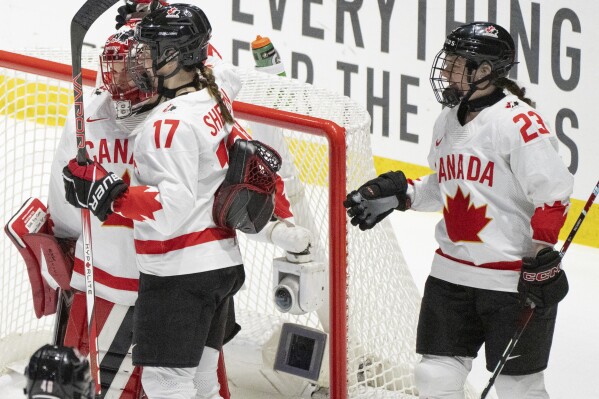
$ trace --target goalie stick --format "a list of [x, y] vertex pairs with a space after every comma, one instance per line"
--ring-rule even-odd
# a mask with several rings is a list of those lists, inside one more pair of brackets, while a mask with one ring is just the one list
[[[493, 372], [493, 373], [481, 395], [481, 399], [485, 399], [493, 385], [498, 375], [499, 375], [521, 336], [528, 324], [534, 313], [534, 303], [523, 312], [520, 324], [509, 342]], [[587, 214], [591, 206], [599, 193], [599, 181], [598, 181], [579, 216], [564, 243], [560, 251], [560, 257], [563, 258]]]
[[[88, 157], [85, 145], [85, 126], [81, 67], [81, 57], [84, 38], [91, 25], [106, 11], [119, 0], [87, 0], [74, 16], [71, 22], [71, 43], [73, 90], [74, 94], [75, 125], [76, 129], [77, 153], [76, 157], [79, 164], [85, 164]], [[95, 383], [95, 396], [99, 397], [101, 393], [97, 328], [95, 313], [95, 296], [93, 262], [93, 252], [89, 209], [81, 209], [82, 225], [83, 253], [86, 285], [86, 297], [90, 363], [92, 377]]]

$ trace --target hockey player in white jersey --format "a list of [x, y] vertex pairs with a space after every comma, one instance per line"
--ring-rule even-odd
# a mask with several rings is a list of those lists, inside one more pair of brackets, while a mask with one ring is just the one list
[[[136, 39], [140, 42], [129, 55], [136, 58], [129, 69], [139, 87], [169, 99], [151, 112], [136, 138], [134, 180], [130, 186], [113, 173], [108, 173], [97, 162], [79, 166], [73, 159], [64, 170], [65, 183], [80, 206], [87, 206], [101, 220], [115, 213], [134, 221], [134, 238], [137, 265], [140, 271], [139, 296], [135, 306], [133, 360], [144, 367], [142, 382], [148, 397], [191, 398], [213, 398], [219, 398], [216, 370], [219, 350], [235, 333], [232, 297], [243, 284], [244, 276], [242, 261], [234, 231], [216, 223], [222, 219], [245, 231], [260, 230], [270, 219], [278, 158], [278, 154], [267, 147], [247, 140], [234, 141], [247, 136], [231, 115], [231, 103], [241, 86], [232, 68], [205, 66], [211, 29], [209, 21], [200, 8], [185, 4], [173, 4], [150, 13], [136, 28]], [[245, 156], [261, 164], [257, 170], [272, 189], [264, 195], [242, 188], [241, 193], [249, 198], [248, 205], [236, 213], [231, 211], [238, 203], [235, 196], [224, 202], [229, 212], [219, 213], [214, 206], [216, 190], [222, 199], [232, 184], [221, 186], [231, 170], [229, 163], [237, 165], [239, 147], [245, 147]], [[277, 200], [277, 209], [286, 205]], [[270, 212], [263, 212], [271, 203]]]
[[[445, 107], [435, 122], [428, 163], [434, 174], [409, 182], [401, 171], [384, 173], [348, 194], [345, 204], [352, 223], [363, 230], [371, 228], [393, 210], [442, 211], [444, 218], [436, 227], [435, 237], [439, 244], [425, 288], [418, 326], [416, 351], [424, 356], [414, 372], [421, 398], [464, 399], [464, 384], [474, 358], [484, 342], [487, 370], [493, 371], [515, 331], [525, 306], [536, 306], [533, 317], [494, 384], [500, 399], [544, 399], [549, 397], [544, 385], [543, 370], [547, 367], [558, 303], [568, 292], [566, 273], [560, 269], [560, 253], [553, 249], [566, 216], [573, 187], [573, 178], [557, 153], [558, 139], [524, 94], [524, 90], [506, 76], [515, 63], [515, 47], [512, 37], [505, 29], [493, 23], [477, 22], [459, 27], [450, 33], [433, 63], [430, 80], [437, 99]], [[529, 280], [523, 277], [531, 274], [547, 278]]]

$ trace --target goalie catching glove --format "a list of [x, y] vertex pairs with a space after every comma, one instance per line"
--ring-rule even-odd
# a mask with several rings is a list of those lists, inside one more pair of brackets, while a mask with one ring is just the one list
[[84, 164], [79, 164], [76, 159], [72, 159], [67, 166], [63, 167], [63, 178], [65, 189], [65, 197], [68, 202], [75, 207], [88, 209], [101, 221], [105, 221], [108, 216], [113, 212], [112, 205], [115, 200], [128, 189], [128, 185], [119, 177], [112, 172], [108, 172], [98, 163], [88, 159]]
[[387, 172], [363, 184], [360, 188], [349, 193], [346, 198], [343, 204], [347, 208], [347, 213], [351, 219], [351, 225], [358, 226], [362, 230], [370, 229], [391, 213], [395, 209], [402, 211], [409, 209], [411, 205], [410, 200], [406, 193], [408, 185], [406, 177], [402, 171]]
[[280, 169], [282, 160], [280, 156], [275, 150], [261, 142], [237, 139], [229, 151], [229, 168], [222, 184], [217, 191], [213, 209], [213, 218], [217, 226], [222, 228], [237, 229], [248, 234], [255, 234], [261, 231], [270, 220], [274, 211], [274, 199], [277, 177], [276, 173]]
[[569, 288], [568, 281], [565, 272], [560, 268], [561, 257], [559, 252], [550, 248], [544, 248], [537, 253], [536, 257], [524, 257], [522, 263], [521, 274], [518, 285], [518, 289], [523, 303], [532, 302], [540, 308], [553, 306], [559, 302], [567, 295]]

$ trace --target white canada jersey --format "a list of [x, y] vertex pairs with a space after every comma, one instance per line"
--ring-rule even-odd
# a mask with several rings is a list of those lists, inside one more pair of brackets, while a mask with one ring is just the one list
[[[161, 276], [181, 275], [202, 272], [242, 264], [242, 259], [234, 231], [217, 228], [212, 216], [214, 196], [223, 181], [228, 168], [227, 140], [236, 126], [225, 124], [216, 101], [205, 89], [180, 96], [161, 104], [151, 111], [137, 137], [135, 151], [135, 180], [125, 195], [115, 202], [114, 211], [134, 220], [134, 234], [138, 268], [143, 273]], [[225, 104], [229, 107], [242, 86], [231, 65], [221, 63], [213, 67], [213, 72]]]
[[[93, 263], [96, 295], [111, 302], [129, 306], [134, 305], [137, 295], [139, 273], [136, 266], [133, 239], [133, 222], [117, 214], [110, 214], [105, 222], [101, 222], [91, 214], [91, 230], [93, 242]], [[115, 122], [116, 113], [109, 93], [98, 88], [90, 97], [85, 99], [86, 131], [86, 145], [89, 156], [100, 163], [107, 170], [115, 173], [128, 183], [133, 173], [133, 159], [134, 137]], [[85, 284], [83, 260], [83, 244], [81, 236], [81, 210], [70, 205], [65, 199], [65, 194], [62, 171], [69, 161], [74, 158], [77, 152], [74, 123], [74, 114], [72, 109], [68, 116], [64, 130], [52, 164], [49, 192], [48, 208], [55, 236], [77, 238], [74, 269], [71, 282], [73, 288], [85, 291]]]
[[442, 209], [444, 218], [438, 223], [435, 233], [439, 246], [433, 261], [431, 275], [456, 284], [500, 291], [516, 292], [522, 257], [534, 255], [534, 242], [555, 245], [560, 228], [563, 224], [573, 187], [573, 178], [557, 153], [558, 141], [538, 112], [511, 94], [482, 111], [463, 127], [458, 121], [457, 114], [458, 107], [444, 109], [435, 123], [428, 161], [435, 173], [413, 183], [413, 197], [412, 210], [437, 211]]

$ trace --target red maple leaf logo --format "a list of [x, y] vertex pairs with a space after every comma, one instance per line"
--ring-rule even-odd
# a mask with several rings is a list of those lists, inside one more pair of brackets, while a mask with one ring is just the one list
[[447, 205], [443, 208], [443, 213], [448, 235], [452, 242], [457, 242], [461, 241], [468, 242], [483, 242], [478, 235], [492, 219], [486, 217], [487, 204], [477, 207], [470, 203], [470, 193], [465, 197], [459, 185], [454, 198], [447, 196]]
[[161, 203], [156, 198], [160, 192], [156, 191], [150, 191], [150, 187], [146, 186], [130, 186], [125, 195], [114, 202], [114, 211], [119, 213], [123, 216], [130, 219], [138, 221], [143, 221], [147, 219], [155, 220], [154, 215], [155, 212], [163, 208]]
[[[102, 224], [103, 227], [110, 226], [116, 226], [129, 228], [133, 229], [133, 222], [130, 218], [126, 218], [115, 212], [111, 213]], [[130, 181], [131, 179], [127, 169], [125, 173], [121, 176], [124, 182], [128, 185], [130, 185]]]

